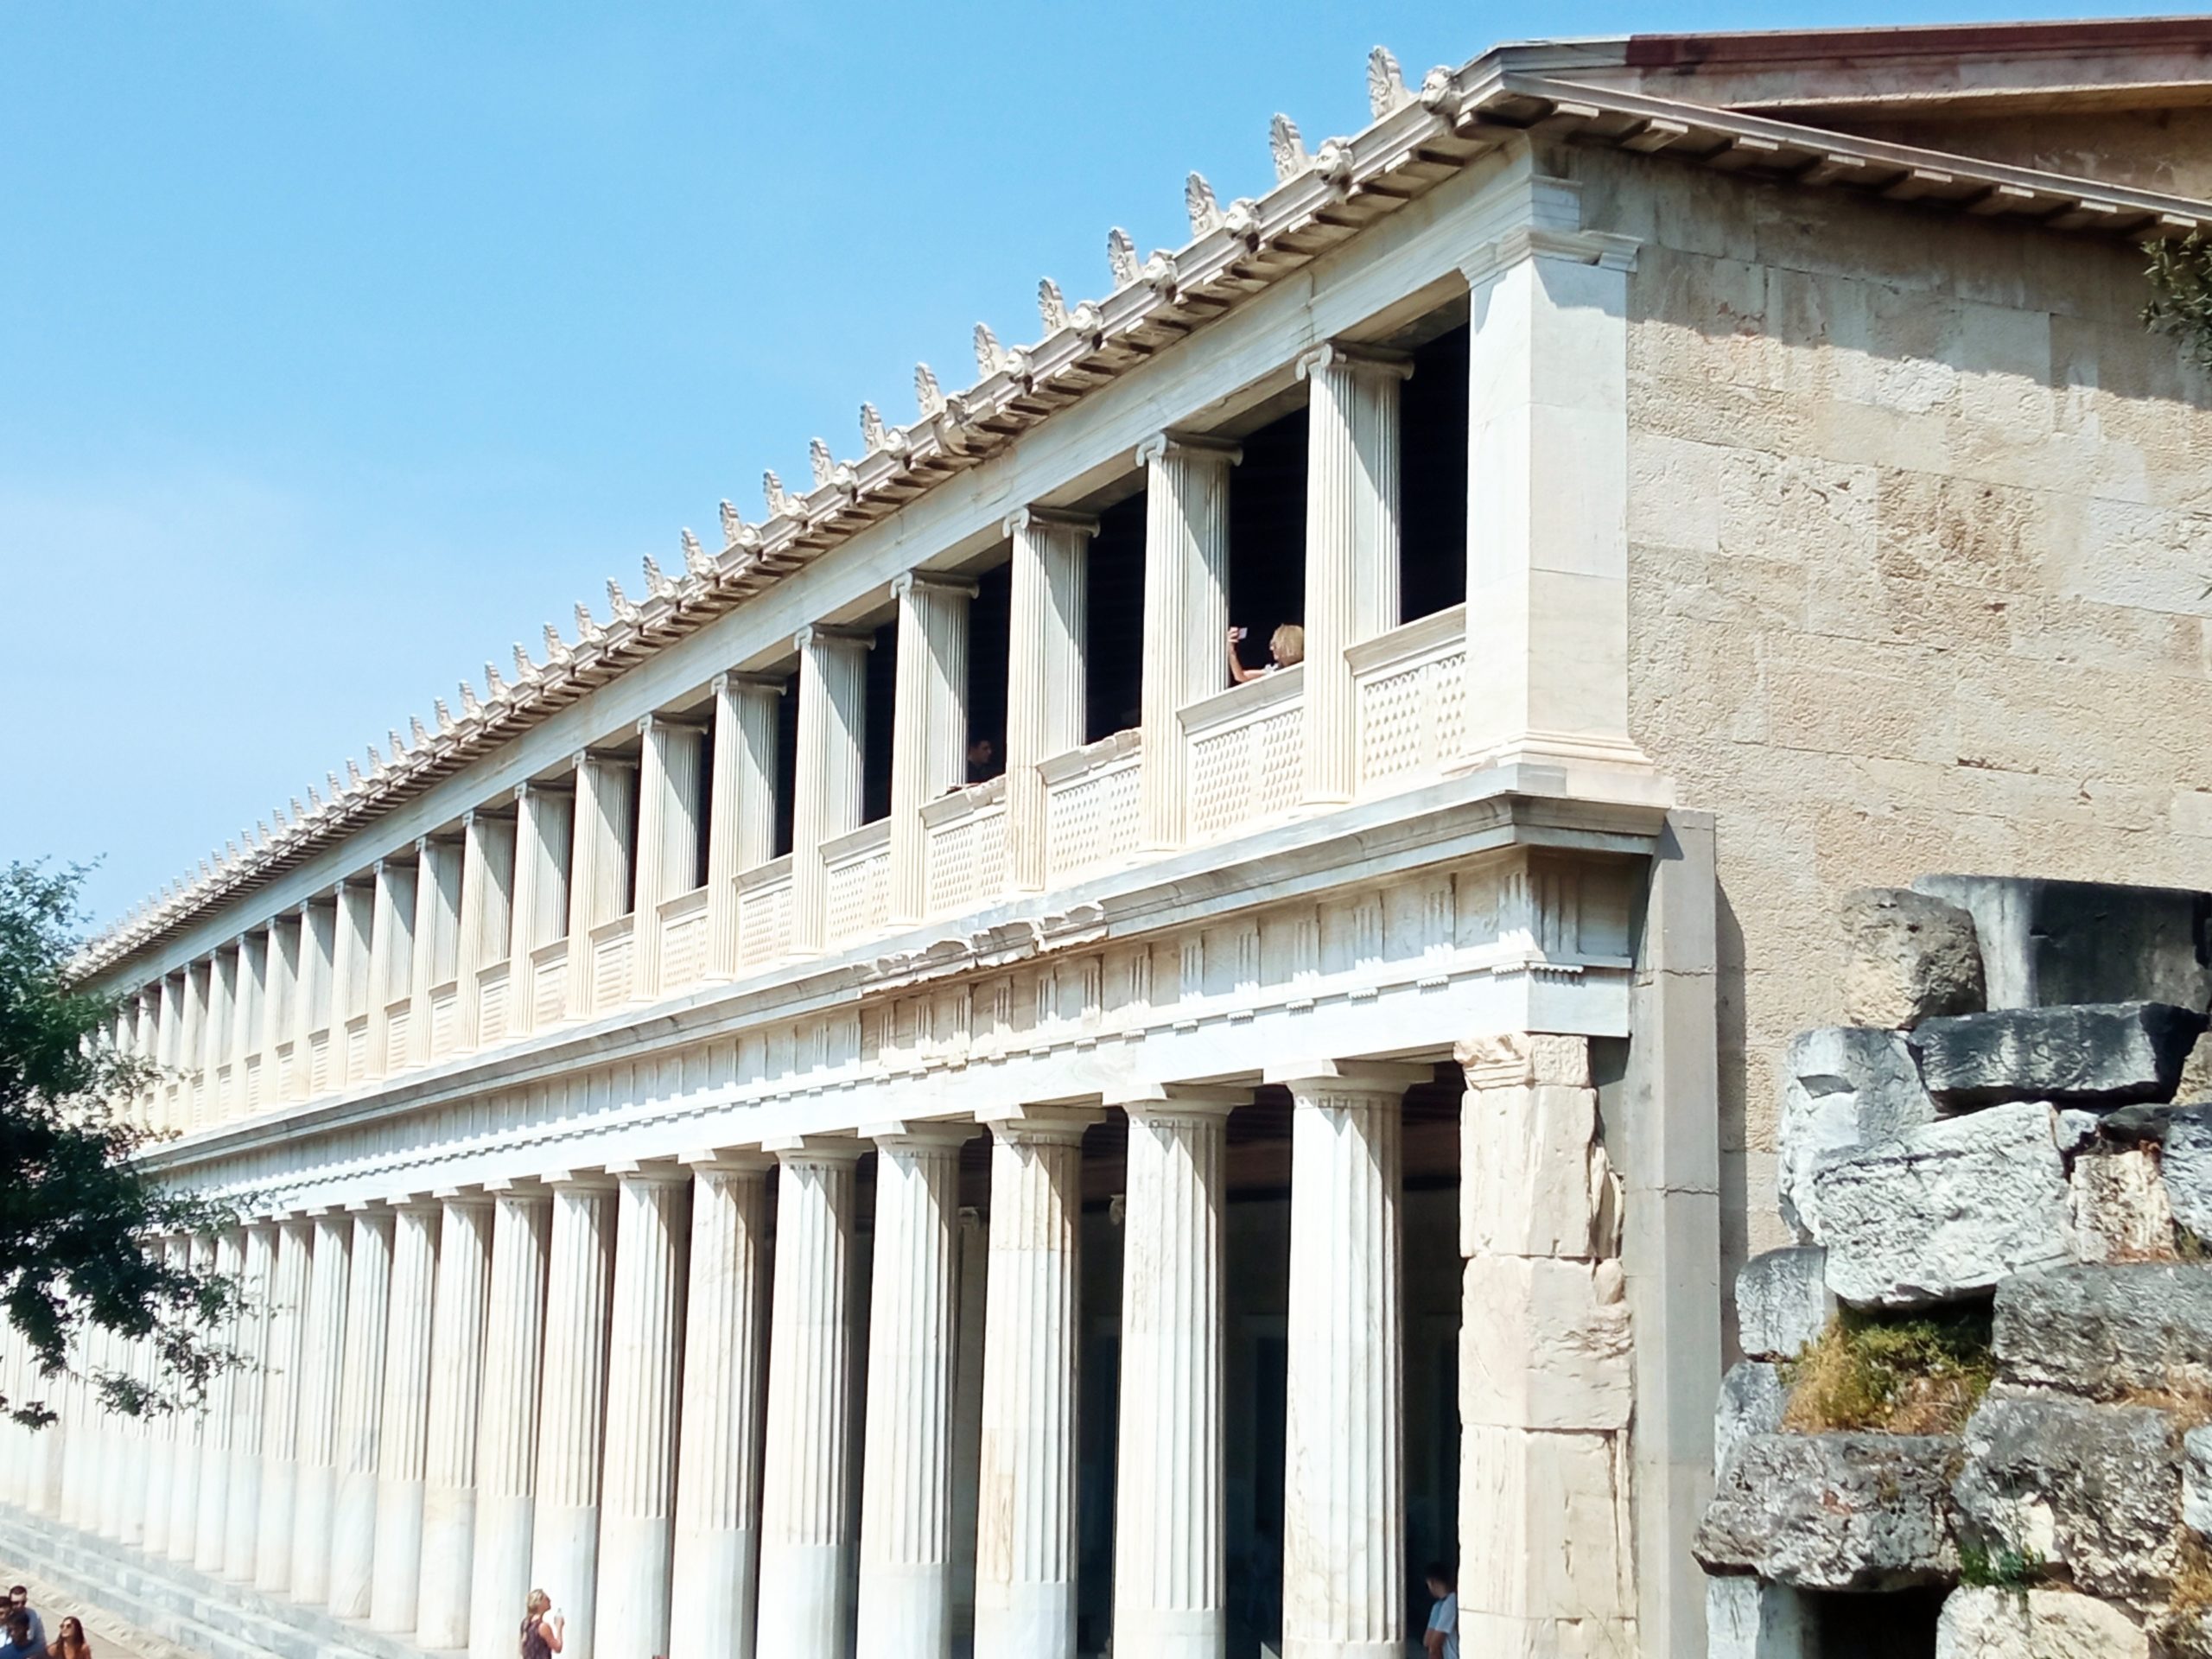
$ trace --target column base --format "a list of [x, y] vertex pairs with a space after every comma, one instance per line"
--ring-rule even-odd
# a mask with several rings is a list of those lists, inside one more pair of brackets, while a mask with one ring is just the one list
[[223, 1550], [219, 1573], [226, 1579], [243, 1581], [252, 1577], [258, 1531], [258, 1515], [261, 1491], [261, 1466], [258, 1456], [241, 1452], [232, 1452], [229, 1478], [230, 1501], [225, 1519]]
[[[534, 1509], [529, 1587], [544, 1590], [565, 1620], [563, 1659], [592, 1659], [595, 1622], [600, 1511], [596, 1505], [579, 1507], [538, 1503]], [[522, 1614], [518, 1611], [514, 1622], [518, 1628]]]
[[667, 1599], [671, 1563], [670, 1522], [664, 1517], [602, 1515], [600, 1541], [600, 1566], [595, 1623], [603, 1623], [608, 1637], [594, 1645], [604, 1648], [613, 1659], [652, 1659], [664, 1652], [669, 1618]]
[[856, 1652], [882, 1659], [940, 1659], [949, 1649], [950, 1625], [950, 1578], [949, 1563], [862, 1566], [856, 1605]]
[[328, 1608], [334, 1616], [344, 1618], [365, 1618], [369, 1615], [374, 1573], [378, 1483], [372, 1473], [349, 1473], [340, 1478], [333, 1513]]
[[254, 1556], [252, 1587], [259, 1592], [275, 1595], [287, 1594], [290, 1586], [298, 1465], [287, 1462], [264, 1463]]
[[467, 1646], [476, 1504], [474, 1489], [428, 1485], [424, 1493], [421, 1572], [416, 1628], [417, 1645], [434, 1649], [458, 1649]]
[[370, 1624], [372, 1630], [396, 1633], [411, 1631], [416, 1626], [418, 1604], [423, 1532], [423, 1486], [421, 1481], [379, 1480], [376, 1521]]
[[751, 1630], [756, 1592], [753, 1568], [757, 1541], [752, 1529], [689, 1528], [679, 1523], [673, 1540], [674, 1567], [667, 1659], [726, 1659], [731, 1649], [729, 1632]]
[[849, 1620], [845, 1578], [846, 1551], [841, 1545], [771, 1544], [763, 1545], [760, 1571], [761, 1589], [757, 1650], [766, 1659], [840, 1659], [848, 1651], [845, 1633]]
[[1115, 1615], [1114, 1644], [1116, 1654], [1144, 1655], [1147, 1659], [1218, 1659], [1226, 1646], [1225, 1610], [1154, 1610], [1128, 1614], [1117, 1609]]
[[475, 1659], [512, 1659], [529, 1589], [534, 1503], [530, 1495], [478, 1493], [469, 1608], [469, 1650]]
[[[1076, 1650], [1076, 1591], [1074, 1584], [1058, 1582], [995, 1586], [977, 1582], [974, 1643], [975, 1659], [1073, 1659]], [[1131, 1654], [1139, 1650], [1129, 1646], [1120, 1649]]]
[[303, 1465], [299, 1472], [295, 1505], [294, 1561], [289, 1593], [292, 1599], [303, 1605], [319, 1605], [327, 1601], [331, 1509], [334, 1495], [334, 1470], [327, 1465]]

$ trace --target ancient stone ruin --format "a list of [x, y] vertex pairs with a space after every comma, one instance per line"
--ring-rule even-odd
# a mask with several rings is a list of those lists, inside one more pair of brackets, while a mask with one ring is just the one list
[[1931, 875], [1906, 890], [1861, 890], [1844, 900], [1843, 1026], [1801, 1033], [1787, 1052], [1777, 1202], [1801, 1243], [1751, 1260], [1737, 1283], [1741, 1360], [1726, 1376], [1716, 1420], [1716, 1492], [1694, 1546], [1707, 1573], [1712, 1659], [1936, 1654], [1948, 1659], [2134, 1659], [2212, 1653], [2212, 1092], [2194, 1086], [2212, 995], [2212, 893], [2042, 880]]

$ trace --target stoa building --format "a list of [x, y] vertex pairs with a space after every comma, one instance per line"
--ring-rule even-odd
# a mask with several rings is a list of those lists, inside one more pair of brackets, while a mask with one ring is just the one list
[[[563, 1615], [568, 1659], [1387, 1656], [1420, 1641], [1429, 1561], [1458, 1562], [1459, 1640], [1468, 1655], [1700, 1655], [1703, 1591], [1687, 1543], [1710, 1486], [1710, 1410], [1732, 1328], [1722, 1286], [1770, 1223], [1774, 1086], [1761, 1058], [1829, 1008], [1825, 920], [1840, 888], [1944, 867], [2198, 884], [2212, 839], [2207, 382], [2183, 343], [2145, 332], [2142, 241], [2212, 224], [2212, 23], [2160, 21], [1519, 44], [1410, 81], [1378, 50], [1363, 130], [1313, 143], [1277, 117], [1268, 187], [1230, 202], [1192, 175], [1184, 245], [1143, 255], [1118, 231], [1093, 298], [1042, 285], [1037, 328], [978, 329], [974, 378], [919, 372], [909, 423], [863, 410], [859, 454], [814, 443], [810, 480], [720, 528], [379, 747], [87, 949], [87, 980], [124, 1000], [114, 1039], [161, 1069], [138, 1101], [158, 1177], [241, 1205], [239, 1227], [163, 1245], [245, 1277], [242, 1353], [201, 1411], [135, 1425], [64, 1387], [57, 1428], [5, 1435], [6, 1552], [132, 1607], [262, 1643], [509, 1656], [533, 1587]], [[96, 1337], [88, 1363], [145, 1363]]]

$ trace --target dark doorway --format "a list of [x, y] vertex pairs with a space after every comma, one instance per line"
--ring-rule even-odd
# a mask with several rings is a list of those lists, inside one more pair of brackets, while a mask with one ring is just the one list
[[967, 710], [968, 762], [962, 775], [967, 784], [981, 783], [1004, 772], [1012, 564], [1009, 561], [978, 575], [977, 593], [970, 606]]
[[891, 779], [897, 678], [898, 626], [895, 619], [874, 630], [873, 648], [867, 653], [861, 823], [865, 823], [887, 817], [891, 810]]
[[792, 850], [795, 817], [798, 745], [798, 699], [795, 679], [786, 680], [778, 703], [774, 792], [773, 855], [779, 857], [788, 855]]

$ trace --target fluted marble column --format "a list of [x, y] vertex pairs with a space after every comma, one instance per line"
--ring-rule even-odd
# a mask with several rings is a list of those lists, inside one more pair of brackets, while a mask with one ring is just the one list
[[1287, 1084], [1293, 1097], [1284, 1526], [1283, 1659], [1395, 1659], [1405, 1652], [1401, 1154], [1402, 1099], [1406, 1088], [1431, 1076], [1428, 1067], [1325, 1063], [1284, 1067], [1269, 1079]]
[[274, 1265], [277, 1228], [271, 1223], [247, 1226], [242, 1239], [242, 1295], [233, 1346], [241, 1363], [232, 1374], [229, 1475], [221, 1573], [226, 1578], [247, 1582], [254, 1577], [263, 1485], [262, 1451]]
[[299, 1464], [290, 1595], [295, 1601], [315, 1605], [328, 1600], [333, 1506], [335, 1496], [338, 1427], [344, 1364], [353, 1220], [338, 1211], [315, 1217], [313, 1267], [303, 1344], [298, 1436]]
[[[237, 1374], [231, 1369], [217, 1369], [208, 1382], [200, 1431], [200, 1452], [192, 1566], [201, 1573], [215, 1576], [223, 1571], [227, 1521], [231, 1504], [232, 1443]], [[234, 1230], [223, 1232], [213, 1244], [213, 1268], [218, 1276], [242, 1285], [244, 1274], [244, 1235]], [[236, 1351], [240, 1342], [236, 1313], [223, 1322], [218, 1340]]]
[[535, 951], [563, 937], [568, 912], [567, 876], [572, 834], [573, 796], [533, 782], [518, 786], [513, 882], [511, 904], [511, 969], [507, 994], [506, 1026], [511, 1037], [530, 1033], [537, 1022]]
[[383, 1206], [353, 1205], [342, 1378], [340, 1392], [334, 1461], [335, 1480], [327, 1574], [329, 1611], [340, 1618], [363, 1618], [370, 1615], [376, 1549], [380, 1428], [386, 1369], [396, 1220]]
[[[168, 1544], [170, 1559], [189, 1566], [198, 1557], [200, 1499], [208, 1444], [207, 1402], [203, 1400], [196, 1406], [187, 1404], [175, 1414], [174, 1462], [170, 1486]], [[188, 1263], [201, 1275], [213, 1274], [216, 1264], [216, 1241], [211, 1236], [201, 1236], [182, 1243]]]
[[659, 907], [664, 901], [692, 892], [698, 885], [698, 834], [701, 809], [701, 731], [696, 723], [655, 715], [639, 721], [641, 738], [632, 953], [634, 995], [642, 1000], [658, 996], [663, 982]]
[[422, 1563], [429, 1376], [442, 1211], [435, 1201], [401, 1203], [396, 1210], [385, 1371], [378, 1440], [378, 1491], [370, 1620], [372, 1629], [389, 1632], [410, 1632], [416, 1627]]
[[570, 871], [568, 950], [565, 983], [568, 1016], [579, 1020], [628, 1000], [630, 982], [599, 984], [591, 936], [595, 928], [624, 914], [630, 859], [635, 760], [625, 755], [589, 751], [576, 757], [574, 830]]
[[1243, 458], [1241, 447], [1217, 439], [1163, 432], [1138, 445], [1136, 457], [1147, 467], [1141, 719], [1143, 762], [1140, 774], [1140, 821], [1146, 846], [1167, 849], [1182, 845], [1185, 832], [1185, 759], [1179, 711], [1185, 704], [1223, 690], [1227, 680], [1224, 644], [1229, 613], [1229, 468]]
[[763, 1494], [759, 1650], [765, 1659], [842, 1659], [848, 1647], [850, 1611], [846, 1573], [853, 1538], [847, 1470], [851, 1367], [849, 1260], [853, 1245], [855, 1165], [861, 1149], [856, 1141], [810, 1139], [773, 1145], [780, 1164]]
[[735, 976], [739, 958], [735, 876], [773, 857], [777, 810], [777, 734], [783, 681], [728, 673], [715, 678], [709, 848], [709, 976], [718, 979]]
[[676, 1481], [676, 1441], [683, 1338], [683, 1277], [689, 1225], [690, 1176], [677, 1166], [616, 1166], [618, 1223], [608, 1369], [607, 1439], [603, 1474], [595, 1648], [608, 1659], [653, 1659], [667, 1650]]
[[764, 1356], [766, 1159], [693, 1160], [694, 1175], [668, 1659], [752, 1659], [755, 1607], [760, 1384]]
[[460, 910], [455, 976], [458, 998], [454, 1047], [458, 1052], [474, 1052], [480, 1041], [482, 999], [478, 978], [485, 967], [507, 957], [511, 923], [509, 906], [513, 877], [514, 823], [482, 809], [464, 813]]
[[262, 1488], [255, 1553], [253, 1587], [266, 1593], [281, 1594], [289, 1591], [294, 1564], [303, 1351], [315, 1228], [312, 1221], [302, 1217], [285, 1220], [281, 1225], [273, 1272], [261, 1443]]
[[976, 1621], [976, 1551], [989, 1233], [980, 1211], [965, 1207], [959, 1211], [957, 1303], [950, 1485], [952, 1540], [952, 1631], [956, 1647], [964, 1643], [972, 1649]]
[[1082, 1135], [1095, 1114], [1037, 1110], [994, 1123], [975, 1597], [975, 1659], [1071, 1659], [1075, 1652], [1077, 1555], [1076, 1477]]
[[1013, 543], [1006, 738], [1007, 844], [1013, 886], [1022, 891], [1039, 891], [1046, 886], [1047, 800], [1040, 762], [1082, 746], [1087, 738], [1087, 567], [1090, 540], [1099, 526], [1093, 518], [1031, 507], [1008, 517], [1004, 526]]
[[389, 859], [378, 859], [373, 867], [374, 891], [372, 920], [370, 964], [367, 974], [367, 1016], [365, 1067], [368, 1077], [380, 1077], [404, 1067], [404, 1057], [391, 1054], [390, 1008], [411, 981], [417, 872], [415, 867], [400, 865]]
[[531, 1570], [533, 1586], [544, 1589], [566, 1617], [564, 1659], [592, 1659], [594, 1642], [609, 1318], [615, 1234], [613, 1183], [605, 1178], [563, 1173], [547, 1178], [554, 1193]]
[[1306, 480], [1304, 710], [1305, 797], [1318, 803], [1349, 801], [1357, 784], [1357, 689], [1345, 651], [1398, 626], [1400, 606], [1399, 388], [1412, 369], [1408, 359], [1367, 347], [1331, 342], [1300, 358], [1298, 371], [1312, 385]]
[[475, 1659], [510, 1659], [530, 1582], [541, 1360], [543, 1350], [551, 1207], [550, 1197], [535, 1185], [495, 1188], [489, 1310], [486, 1319], [476, 1466], [476, 1522], [469, 1622], [469, 1648]]
[[969, 604], [977, 591], [975, 582], [910, 570], [894, 579], [891, 588], [899, 610], [892, 759], [892, 821], [890, 833], [889, 913], [893, 921], [918, 921], [926, 912], [926, 849], [921, 806], [966, 781]]
[[800, 659], [793, 836], [791, 944], [797, 953], [820, 950], [826, 925], [827, 872], [819, 850], [823, 842], [858, 828], [862, 820], [867, 659], [873, 636], [817, 626], [800, 629], [795, 639]]
[[1222, 1378], [1223, 1188], [1226, 1116], [1248, 1098], [1241, 1094], [1191, 1092], [1127, 1103], [1128, 1120], [1114, 1611], [1116, 1647], [1165, 1659], [1218, 1659], [1225, 1640], [1224, 1481]]
[[[100, 1404], [96, 1394], [100, 1450], [92, 1525], [101, 1535], [161, 1554], [165, 1553], [170, 1446], [153, 1421], [136, 1421]], [[137, 1341], [96, 1326], [91, 1332], [95, 1372], [118, 1372], [143, 1382], [146, 1373]], [[156, 1251], [165, 1256], [168, 1246], [158, 1246]]]
[[950, 1462], [956, 1344], [959, 1147], [974, 1132], [969, 1125], [899, 1125], [874, 1134], [877, 1157], [856, 1623], [858, 1651], [892, 1659], [949, 1659], [951, 1649]]
[[480, 1193], [444, 1193], [433, 1330], [424, 1478], [423, 1560], [416, 1633], [418, 1645], [432, 1649], [455, 1649], [467, 1645], [475, 1519], [475, 1458], [491, 1254], [492, 1203]]

